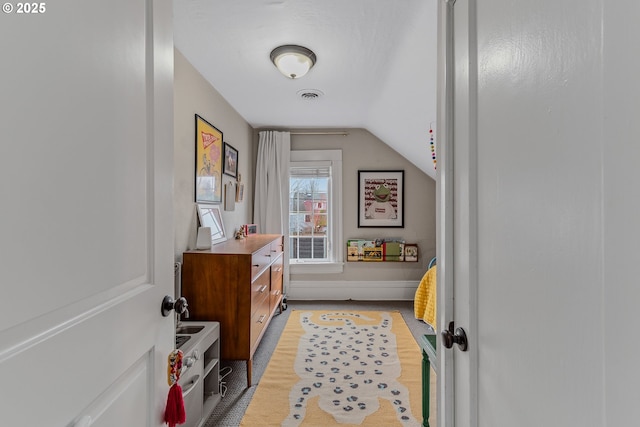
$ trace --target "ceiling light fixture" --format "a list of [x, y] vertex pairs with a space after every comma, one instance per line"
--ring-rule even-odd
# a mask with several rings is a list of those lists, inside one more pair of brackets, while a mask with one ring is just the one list
[[276, 48], [271, 52], [270, 56], [271, 60], [281, 73], [287, 77], [293, 79], [299, 78], [305, 75], [314, 65], [316, 61], [316, 56], [314, 52], [307, 48], [296, 45], [284, 45]]

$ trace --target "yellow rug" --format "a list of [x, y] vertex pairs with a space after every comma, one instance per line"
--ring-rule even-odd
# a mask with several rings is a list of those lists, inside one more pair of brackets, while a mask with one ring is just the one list
[[421, 412], [421, 351], [399, 312], [334, 310], [328, 311], [306, 310], [293, 310], [277, 346], [241, 423], [245, 427], [282, 426], [420, 426], [422, 421]]

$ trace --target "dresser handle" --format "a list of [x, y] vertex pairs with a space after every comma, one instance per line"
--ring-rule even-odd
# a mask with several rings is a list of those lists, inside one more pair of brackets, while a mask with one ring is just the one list
[[259, 323], [263, 323], [265, 318], [266, 318], [266, 315], [261, 315], [258, 321], [256, 322]]
[[274, 294], [276, 296], [280, 295], [280, 290], [276, 290]]
[[253, 265], [251, 266], [253, 267], [260, 267], [260, 264], [255, 264]]
[[260, 289], [259, 291], [260, 293], [264, 293], [266, 291], [267, 287], [267, 285], [263, 285]]

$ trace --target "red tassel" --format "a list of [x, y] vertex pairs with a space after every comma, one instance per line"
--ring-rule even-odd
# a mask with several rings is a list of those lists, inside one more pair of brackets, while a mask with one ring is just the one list
[[179, 384], [175, 383], [170, 388], [167, 401], [164, 420], [168, 425], [170, 427], [174, 427], [178, 424], [184, 424], [186, 421], [186, 415], [184, 405], [182, 390]]

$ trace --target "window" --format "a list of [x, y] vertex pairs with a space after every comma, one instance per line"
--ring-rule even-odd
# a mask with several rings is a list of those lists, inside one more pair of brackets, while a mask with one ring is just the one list
[[289, 260], [291, 273], [329, 273], [342, 272], [342, 209], [341, 205], [342, 165], [342, 150], [304, 150], [306, 151], [291, 151], [290, 173], [289, 216]]

